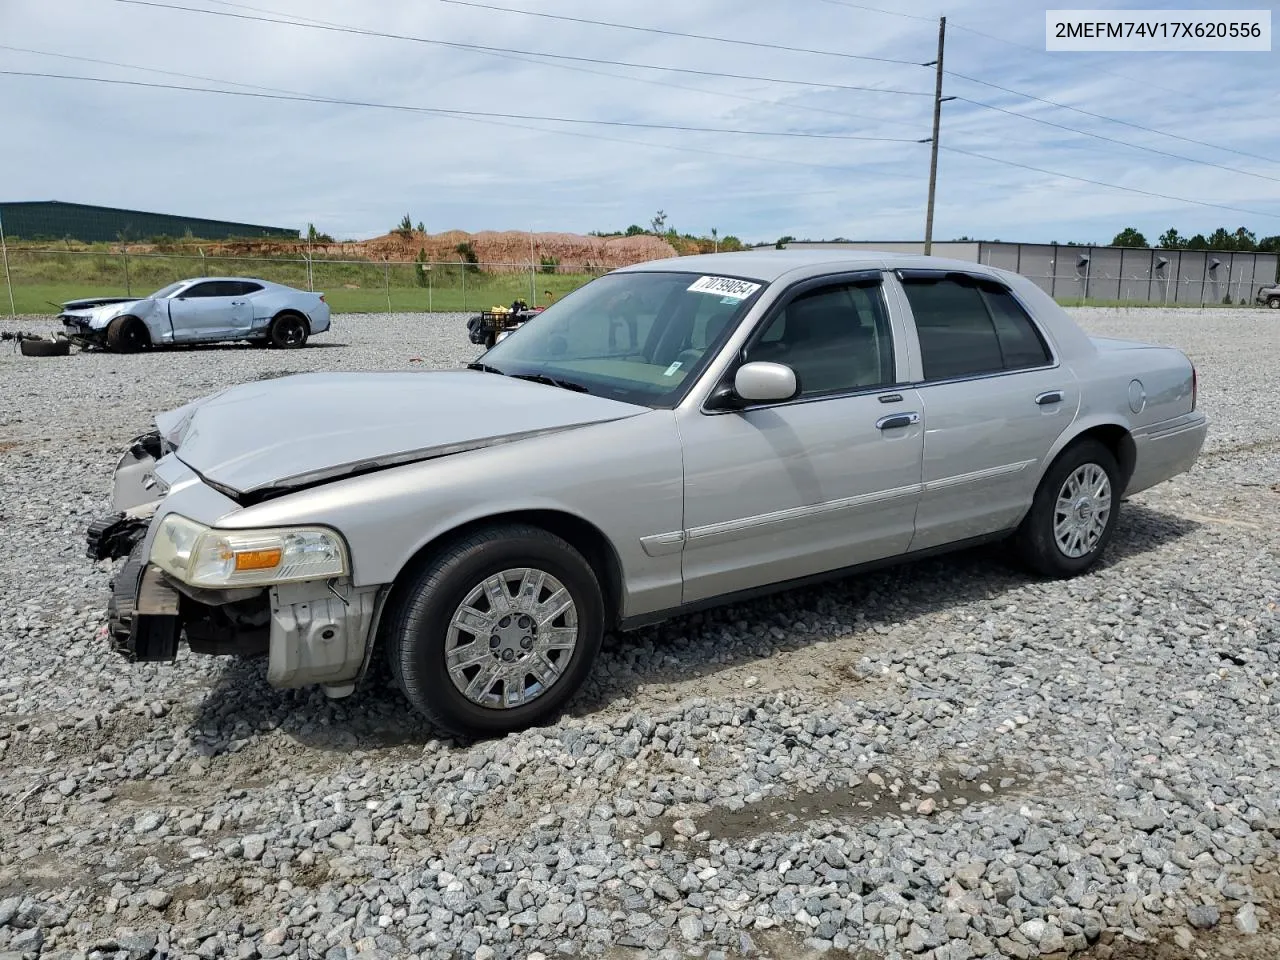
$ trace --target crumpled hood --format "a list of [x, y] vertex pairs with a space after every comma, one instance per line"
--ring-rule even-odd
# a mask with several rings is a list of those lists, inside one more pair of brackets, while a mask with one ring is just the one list
[[89, 319], [91, 328], [97, 329], [103, 327], [116, 317], [126, 314], [138, 314], [144, 312], [144, 306], [150, 298], [136, 298], [132, 299], [106, 298], [106, 303], [102, 298], [77, 301], [70, 301], [64, 304], [60, 315]]
[[61, 306], [65, 310], [81, 311], [90, 308], [105, 305], [131, 303], [137, 302], [139, 298], [134, 298], [129, 296], [121, 297], [94, 297], [77, 299], [64, 302]]
[[353, 474], [648, 412], [648, 408], [492, 374], [468, 371], [412, 373], [323, 373], [298, 375], [236, 386], [155, 417], [157, 426], [166, 443], [177, 448], [176, 455], [208, 482], [237, 494], [262, 493], [304, 486]]

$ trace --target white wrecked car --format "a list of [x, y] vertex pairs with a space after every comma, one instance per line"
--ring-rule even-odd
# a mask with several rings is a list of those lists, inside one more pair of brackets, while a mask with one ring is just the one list
[[114, 297], [80, 299], [64, 303], [58, 316], [68, 339], [81, 346], [100, 347], [117, 352], [136, 352], [154, 345], [243, 340], [251, 340], [279, 348], [301, 348], [310, 336], [330, 329], [330, 309], [322, 293], [313, 293], [258, 279], [204, 277], [175, 282], [144, 298]]

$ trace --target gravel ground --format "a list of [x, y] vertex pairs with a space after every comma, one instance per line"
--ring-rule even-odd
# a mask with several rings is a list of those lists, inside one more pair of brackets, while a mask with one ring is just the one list
[[110, 473], [124, 441], [147, 428], [150, 414], [232, 383], [299, 370], [446, 367], [475, 357], [459, 316], [338, 316], [334, 331], [298, 353], [229, 347], [125, 357], [85, 354], [38, 360], [0, 352], [0, 890], [0, 960], [28, 957], [455, 957], [479, 960], [565, 956], [982, 957], [1269, 958], [1280, 954], [1277, 696], [1280, 516], [1280, 324], [1260, 310], [1078, 311], [1091, 332], [1176, 344], [1196, 360], [1211, 439], [1196, 470], [1128, 502], [1104, 566], [1072, 582], [1034, 581], [989, 548], [689, 617], [609, 641], [590, 685], [558, 724], [482, 744], [442, 741], [415, 719], [381, 673], [348, 701], [268, 688], [262, 664], [181, 656], [176, 665], [128, 665], [105, 649], [103, 613], [108, 566], [83, 559], [83, 528], [106, 508]]

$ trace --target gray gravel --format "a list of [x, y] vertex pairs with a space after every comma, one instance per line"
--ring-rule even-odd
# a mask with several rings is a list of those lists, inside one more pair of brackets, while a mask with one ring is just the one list
[[[1177, 344], [1194, 357], [1213, 430], [1197, 469], [1126, 504], [1105, 566], [1067, 583], [1033, 581], [992, 548], [693, 616], [609, 641], [592, 681], [561, 722], [498, 741], [466, 745], [436, 738], [378, 673], [349, 701], [268, 688], [262, 664], [182, 656], [175, 665], [127, 665], [104, 648], [102, 610], [108, 567], [82, 558], [83, 527], [104, 509], [114, 459], [154, 413], [232, 383], [299, 370], [446, 367], [475, 357], [459, 316], [338, 316], [333, 333], [294, 353], [230, 347], [126, 357], [86, 354], [39, 360], [0, 353], [0, 920], [0, 958], [371, 957], [741, 956], [1012, 957], [1275, 956], [1280, 742], [1277, 738], [1280, 469], [1280, 323], [1260, 310], [1083, 311], [1078, 316], [1092, 332]], [[1158, 941], [1173, 953], [1140, 953]]]

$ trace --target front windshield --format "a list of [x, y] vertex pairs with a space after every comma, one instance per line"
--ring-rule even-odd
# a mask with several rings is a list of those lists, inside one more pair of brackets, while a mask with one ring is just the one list
[[162, 288], [151, 295], [150, 299], [163, 299], [171, 296], [188, 282], [186, 280], [173, 283]]
[[507, 375], [544, 377], [577, 385], [592, 394], [653, 407], [674, 406], [684, 388], [712, 356], [765, 284], [758, 281], [698, 274], [638, 271], [609, 274], [591, 282], [546, 310], [485, 353], [482, 364]]

